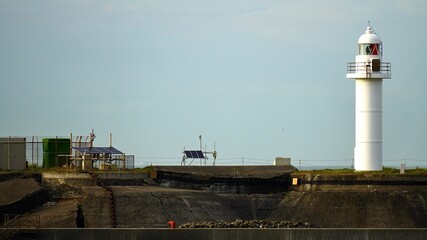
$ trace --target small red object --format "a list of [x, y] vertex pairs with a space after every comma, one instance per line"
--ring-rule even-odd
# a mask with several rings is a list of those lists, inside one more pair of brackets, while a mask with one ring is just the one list
[[174, 229], [176, 225], [176, 222], [172, 220], [167, 222], [169, 223], [168, 224], [171, 229]]

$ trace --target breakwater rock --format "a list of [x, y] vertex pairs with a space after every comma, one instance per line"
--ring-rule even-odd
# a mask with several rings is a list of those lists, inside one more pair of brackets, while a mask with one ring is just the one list
[[181, 228], [311, 228], [316, 227], [306, 222], [298, 221], [282, 221], [260, 220], [242, 220], [238, 219], [231, 222], [211, 222], [191, 223], [187, 223], [178, 227]]

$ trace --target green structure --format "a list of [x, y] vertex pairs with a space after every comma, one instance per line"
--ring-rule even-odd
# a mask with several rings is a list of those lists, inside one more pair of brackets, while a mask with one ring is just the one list
[[44, 139], [43, 140], [43, 167], [46, 168], [57, 167], [61, 167], [66, 164], [67, 157], [59, 155], [69, 155], [70, 153], [70, 139], [64, 138], [46, 138]]

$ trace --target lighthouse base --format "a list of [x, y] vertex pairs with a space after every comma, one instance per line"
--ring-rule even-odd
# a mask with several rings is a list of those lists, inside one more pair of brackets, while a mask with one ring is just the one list
[[370, 143], [362, 143], [358, 142], [360, 143], [356, 143], [356, 146], [354, 150], [354, 167], [355, 171], [379, 171], [383, 170], [382, 155], [382, 142]]

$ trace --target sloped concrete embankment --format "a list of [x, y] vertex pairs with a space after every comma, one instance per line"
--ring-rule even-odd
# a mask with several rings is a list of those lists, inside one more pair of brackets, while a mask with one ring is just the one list
[[271, 220], [284, 219], [296, 219], [308, 222], [317, 226], [325, 227], [352, 228], [427, 228], [427, 192], [425, 176], [389, 176], [357, 175], [339, 175], [335, 176], [327, 175], [307, 175], [293, 174], [294, 178], [298, 176], [300, 184], [285, 194], [283, 199], [270, 216]]
[[[427, 201], [426, 176], [376, 176], [364, 174], [332, 176], [328, 175], [292, 173], [286, 177], [299, 177], [299, 185], [291, 188], [289, 182], [282, 182], [289, 191], [283, 191], [279, 182], [274, 182], [275, 177], [287, 176], [280, 173], [256, 175], [256, 171], [242, 174], [244, 170], [235, 168], [233, 176], [225, 179], [238, 180], [260, 177], [269, 187], [277, 187], [279, 194], [268, 191], [268, 194], [241, 194], [252, 191], [238, 191], [225, 182], [222, 186], [227, 189], [223, 191], [213, 191], [210, 187], [204, 191], [144, 186], [112, 186], [115, 205], [116, 227], [166, 227], [169, 219], [175, 220], [178, 225], [189, 222], [222, 221], [260, 219], [304, 221], [319, 227], [334, 227], [345, 228], [352, 227], [363, 228], [367, 227], [386, 228], [398, 227], [409, 228], [427, 227]], [[77, 198], [82, 204], [82, 210], [85, 227], [111, 227], [111, 212], [108, 195], [105, 189], [96, 186], [89, 174], [81, 173], [71, 174], [67, 175], [56, 174], [43, 176], [43, 182], [60, 197], [75, 196], [66, 193], [80, 193]], [[146, 184], [147, 175], [118, 174], [113, 176], [108, 173], [104, 176], [100, 174], [100, 178], [112, 184]], [[202, 188], [215, 184], [214, 174], [181, 172], [182, 176], [188, 176], [187, 186], [191, 186], [193, 177], [201, 179], [210, 179]], [[31, 184], [22, 183], [9, 185], [7, 192], [15, 186], [31, 186]], [[73, 208], [69, 205], [70, 215]], [[223, 194], [225, 191], [232, 194]], [[225, 174], [219, 174], [220, 178]]]
[[309, 222], [314, 225], [323, 227], [354, 228], [390, 228], [394, 227], [405, 228], [423, 228], [427, 227], [427, 210], [426, 206], [427, 192], [335, 192], [288, 192], [277, 208], [272, 214], [270, 219], [297, 219]]
[[[35, 174], [37, 178], [42, 184], [38, 186], [42, 191], [44, 198], [37, 197], [35, 201], [34, 196], [39, 196], [39, 193], [34, 194], [30, 184], [26, 183], [9, 185], [3, 192], [7, 192], [9, 197], [13, 197], [15, 193], [22, 191], [26, 191], [27, 197], [16, 199], [12, 205], [4, 206], [0, 206], [0, 213], [12, 213], [14, 214], [28, 212], [34, 210], [31, 214], [35, 214], [40, 216], [42, 227], [60, 227], [73, 228], [85, 225], [83, 220], [79, 220], [81, 213], [82, 189], [87, 186], [95, 186], [96, 184], [89, 173], [43, 172]], [[99, 173], [98, 176], [104, 182], [110, 185], [124, 185], [128, 184], [137, 185], [141, 185], [145, 184], [144, 179], [148, 179], [147, 174], [131, 173]], [[9, 174], [1, 174], [0, 179], [6, 180], [9, 179], [15, 181], [20, 178], [24, 177], [28, 178], [34, 175], [33, 173], [25, 173], [23, 174], [11, 173]], [[100, 198], [87, 204], [87, 206], [96, 205], [96, 201], [102, 201], [104, 193], [98, 193]], [[38, 208], [44, 203], [53, 198], [56, 202], [48, 202], [49, 207]], [[88, 225], [101, 226], [106, 226], [102, 222], [98, 225], [90, 223]], [[15, 191], [15, 187], [19, 187], [18, 192]], [[109, 216], [109, 212], [104, 215]], [[101, 221], [97, 219], [97, 224]], [[110, 209], [106, 207], [101, 209]], [[102, 212], [98, 208], [97, 211]], [[9, 192], [14, 192], [10, 195]]]
[[[416, 177], [357, 175], [341, 175], [337, 176], [313, 174], [309, 175], [303, 175], [293, 172], [292, 177], [300, 177], [299, 185], [281, 193], [275, 194], [235, 194], [237, 191], [228, 185], [224, 184], [230, 194], [217, 194], [213, 191], [201, 191], [181, 189], [143, 186], [112, 186], [115, 205], [115, 215], [118, 227], [167, 227], [167, 220], [172, 219], [179, 223], [211, 221], [215, 222], [239, 219], [248, 220], [254, 219], [289, 220], [307, 222], [319, 227], [336, 227], [343, 228], [354, 227], [361, 228], [368, 227], [387, 228], [394, 227], [415, 228], [426, 227], [427, 212], [426, 193], [423, 177]], [[98, 188], [84, 187], [82, 205], [85, 222], [85, 227], [110, 227], [111, 210], [108, 204], [109, 199], [104, 189]], [[191, 187], [194, 177], [197, 181], [198, 175], [209, 176], [198, 173], [189, 174], [184, 172], [188, 178], [187, 185]], [[266, 185], [275, 186], [275, 184], [267, 181]], [[235, 176], [240, 181], [243, 176]], [[210, 186], [209, 182], [204, 186]], [[285, 186], [289, 189], [289, 183]]]
[[82, 192], [82, 210], [84, 222], [84, 227], [89, 228], [112, 228], [111, 216], [112, 216], [110, 205], [110, 198], [107, 191], [103, 188], [98, 186], [92, 187], [83, 187]]
[[[172, 219], [179, 225], [190, 222], [201, 222], [210, 221], [215, 222], [228, 221], [232, 221], [236, 219], [263, 219], [270, 215], [280, 201], [281, 196], [273, 195], [219, 195], [204, 191], [200, 191], [144, 186], [125, 186], [119, 187], [112, 187], [115, 203], [115, 214], [116, 226], [120, 228], [146, 228], [155, 227], [164, 228], [168, 227], [167, 222]], [[83, 196], [82, 205], [85, 224], [86, 228], [99, 227], [110, 227], [110, 214], [107, 197], [105, 190], [99, 187], [85, 187], [83, 190]]]

